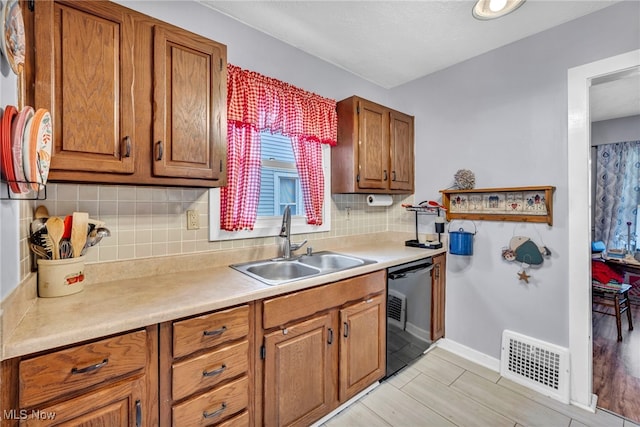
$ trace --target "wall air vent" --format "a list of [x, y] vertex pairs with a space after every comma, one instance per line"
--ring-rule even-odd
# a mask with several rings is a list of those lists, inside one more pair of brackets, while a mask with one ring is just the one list
[[568, 349], [548, 343], [510, 331], [503, 330], [500, 374], [504, 377], [567, 404], [569, 403], [569, 384], [570, 380], [569, 359], [569, 353]]
[[387, 308], [387, 313], [388, 323], [397, 327], [403, 330], [405, 329], [406, 317], [406, 296], [395, 290], [391, 289], [388, 291]]

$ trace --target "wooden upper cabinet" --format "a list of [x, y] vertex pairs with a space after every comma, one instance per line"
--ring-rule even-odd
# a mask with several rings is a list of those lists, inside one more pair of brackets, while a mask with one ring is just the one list
[[390, 189], [395, 190], [406, 190], [413, 193], [414, 187], [414, 122], [413, 117], [396, 111], [390, 111]]
[[104, 2], [60, 2], [45, 1], [37, 3], [35, 10], [35, 92], [35, 106], [50, 110], [53, 119], [54, 143], [52, 148], [51, 171], [50, 178], [55, 179], [57, 170], [94, 171], [127, 174], [134, 172], [135, 153], [132, 149], [135, 117], [132, 91], [133, 79], [133, 20], [125, 13], [123, 8], [114, 8]]
[[388, 187], [389, 171], [389, 153], [389, 115], [386, 109], [376, 104], [361, 99], [358, 109], [359, 128], [358, 161], [359, 179], [358, 184], [359, 188], [385, 189]]
[[26, 56], [27, 77], [34, 79], [33, 93], [34, 107], [50, 109], [53, 120], [54, 139], [49, 180], [53, 181], [134, 184], [194, 187], [213, 187], [226, 185], [226, 46], [109, 1], [43, 0], [35, 3], [35, 11], [24, 10], [28, 46], [33, 38], [36, 54]]
[[158, 176], [199, 178], [219, 180], [223, 172], [222, 151], [219, 146], [226, 143], [221, 132], [224, 117], [226, 77], [226, 51], [224, 46], [217, 43], [176, 28], [165, 28], [157, 25], [154, 29], [154, 99], [155, 103], [154, 126], [154, 174]]
[[338, 118], [338, 145], [332, 148], [332, 193], [412, 193], [414, 189], [414, 118], [410, 116], [361, 98], [354, 96], [338, 102], [337, 106]]

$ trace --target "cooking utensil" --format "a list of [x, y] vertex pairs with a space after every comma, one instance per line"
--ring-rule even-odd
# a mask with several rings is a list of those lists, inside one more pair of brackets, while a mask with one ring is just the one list
[[36, 233], [46, 227], [46, 219], [48, 218], [37, 218], [32, 221], [30, 226], [30, 230], [32, 234]]
[[74, 212], [72, 217], [71, 242], [73, 257], [79, 257], [85, 245], [87, 239], [88, 221], [88, 213], [84, 212]]
[[46, 259], [50, 259], [50, 256], [46, 249], [43, 247], [33, 243], [30, 243], [30, 248], [34, 253], [42, 258]]
[[66, 239], [63, 238], [60, 243], [60, 255], [61, 259], [66, 259], [71, 258], [73, 257], [73, 253], [71, 244], [70, 240]]
[[34, 213], [34, 218], [38, 219], [41, 218], [45, 218], [45, 219], [49, 217], [48, 209], [43, 205], [41, 205], [37, 207]]
[[110, 237], [110, 230], [105, 227], [99, 227], [92, 230], [87, 237], [87, 241], [84, 248], [83, 247], [82, 255], [84, 255], [87, 249], [96, 245], [101, 241], [103, 237]]
[[52, 245], [52, 259], [59, 259], [60, 257], [59, 243], [64, 233], [64, 223], [62, 219], [58, 217], [50, 217], [47, 219], [46, 226], [47, 230], [51, 245]]
[[71, 235], [72, 223], [72, 217], [71, 215], [67, 215], [64, 219], [64, 228], [63, 239], [70, 239]]

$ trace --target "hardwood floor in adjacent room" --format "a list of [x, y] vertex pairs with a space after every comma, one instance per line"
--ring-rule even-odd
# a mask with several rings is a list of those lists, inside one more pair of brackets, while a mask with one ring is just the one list
[[615, 317], [593, 312], [593, 393], [598, 396], [598, 407], [608, 410], [640, 423], [640, 306], [631, 304], [634, 330], [629, 332], [626, 313], [622, 314], [622, 341], [617, 342], [617, 331]]
[[640, 427], [635, 424], [602, 410], [592, 413], [574, 406], [564, 404], [501, 377], [499, 373], [480, 366], [440, 348], [434, 348], [415, 362], [324, 423], [322, 427], [376, 427], [380, 426], [415, 427], [449, 426], [510, 427], [536, 426], [547, 427]]

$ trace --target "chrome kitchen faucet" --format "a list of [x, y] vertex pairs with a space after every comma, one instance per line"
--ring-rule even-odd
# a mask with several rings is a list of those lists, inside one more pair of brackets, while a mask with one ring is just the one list
[[286, 260], [291, 259], [291, 252], [299, 249], [307, 243], [307, 239], [306, 239], [300, 243], [294, 244], [290, 243], [291, 216], [290, 207], [291, 206], [287, 205], [284, 211], [282, 224], [281, 229], [279, 236], [284, 239], [281, 243], [281, 258]]

